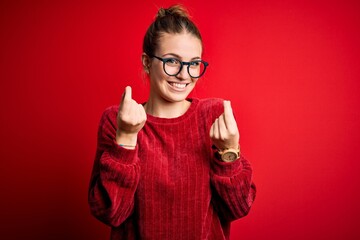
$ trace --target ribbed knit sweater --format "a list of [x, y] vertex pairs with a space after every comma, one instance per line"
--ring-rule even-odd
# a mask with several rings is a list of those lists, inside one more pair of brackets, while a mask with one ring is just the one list
[[230, 227], [230, 222], [247, 215], [256, 194], [255, 186], [252, 182], [252, 170], [249, 162], [241, 154], [241, 158], [229, 164], [215, 158], [209, 134], [210, 128], [215, 119], [223, 113], [223, 101], [219, 99], [199, 99], [190, 99], [191, 105], [185, 114], [176, 118], [160, 118], [148, 115], [145, 125], [138, 135], [137, 145], [135, 150], [126, 149], [117, 145], [115, 139], [117, 125], [116, 120], [118, 105], [106, 109], [101, 118], [98, 134], [98, 143], [94, 165], [89, 188], [89, 203], [92, 214], [98, 219], [111, 227], [111, 239], [144, 239], [151, 240], [192, 239], [196, 240], [205, 239], [212, 240], [229, 239]]

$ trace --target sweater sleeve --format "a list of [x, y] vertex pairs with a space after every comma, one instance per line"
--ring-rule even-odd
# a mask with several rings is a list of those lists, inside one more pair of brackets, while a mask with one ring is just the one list
[[239, 159], [231, 163], [222, 162], [214, 157], [211, 168], [211, 180], [213, 191], [212, 203], [215, 209], [224, 220], [231, 221], [238, 219], [247, 215], [255, 198], [256, 193], [256, 189], [255, 185], [252, 181], [252, 169], [250, 163], [241, 155]]
[[106, 110], [102, 116], [98, 131], [98, 138], [96, 154], [90, 181], [88, 196], [88, 201], [91, 213], [98, 219], [108, 225], [113, 226], [118, 226], [122, 223], [132, 214], [134, 207], [134, 195], [139, 181], [140, 169], [139, 160], [137, 156], [138, 148], [131, 150], [123, 148], [117, 145], [115, 141], [116, 129], [116, 120], [117, 108], [113, 107]]
[[[224, 162], [216, 158], [214, 153], [212, 154], [210, 177], [211, 177], [212, 197], [212, 203], [221, 218], [227, 221], [231, 221], [243, 217], [247, 215], [256, 196], [256, 187], [252, 180], [252, 168], [250, 163], [242, 154], [239, 159], [230, 163]], [[207, 122], [209, 128], [217, 117], [223, 113], [223, 99], [214, 99], [211, 103], [208, 109], [208, 116], [212, 118], [208, 118], [209, 122]]]

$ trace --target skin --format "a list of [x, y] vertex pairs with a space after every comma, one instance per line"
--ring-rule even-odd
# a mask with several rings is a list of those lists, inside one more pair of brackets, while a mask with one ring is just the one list
[[[180, 73], [176, 76], [168, 76], [163, 69], [163, 62], [155, 58], [150, 58], [144, 53], [142, 57], [144, 67], [147, 66], [150, 82], [150, 91], [149, 98], [145, 106], [146, 113], [159, 117], [170, 118], [177, 117], [185, 113], [190, 105], [186, 98], [196, 85], [197, 80], [190, 77], [185, 66], [183, 67]], [[188, 33], [184, 32], [180, 34], [172, 34], [164, 33], [159, 40], [160, 41], [159, 48], [155, 51], [154, 55], [164, 58], [174, 57], [182, 61], [190, 61], [198, 59], [201, 59], [202, 49], [201, 40]], [[176, 83], [186, 84], [186, 88], [178, 88], [173, 84]]]
[[[186, 99], [196, 85], [197, 79], [191, 78], [188, 73], [185, 66], [177, 76], [168, 76], [163, 69], [163, 63], [157, 59], [148, 57], [144, 52], [142, 55], [142, 62], [146, 73], [148, 74], [150, 82], [150, 91], [149, 98], [145, 106], [137, 103], [132, 97], [132, 90], [130, 86], [126, 87], [121, 101], [117, 118], [117, 123], [118, 127], [116, 135], [116, 140], [118, 144], [130, 145], [124, 147], [130, 149], [134, 149], [136, 145], [138, 132], [142, 129], [146, 121], [146, 114], [164, 118], [174, 118], [183, 115], [192, 104]], [[191, 61], [197, 59], [201, 59], [202, 51], [202, 45], [200, 40], [191, 34], [186, 32], [178, 34], [172, 34], [164, 33], [159, 40], [159, 47], [154, 54], [159, 57], [175, 57], [182, 61]], [[215, 146], [219, 149], [234, 148], [238, 148], [239, 138], [239, 133], [235, 119], [231, 107], [230, 101], [224, 101], [224, 113], [219, 116], [214, 122], [210, 130], [209, 135]], [[178, 84], [186, 84], [186, 88], [185, 86]]]

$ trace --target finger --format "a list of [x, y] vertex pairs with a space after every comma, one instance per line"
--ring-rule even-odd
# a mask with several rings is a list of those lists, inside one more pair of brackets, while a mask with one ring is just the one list
[[219, 138], [223, 140], [226, 138], [227, 129], [225, 123], [224, 114], [221, 114], [218, 119], [218, 124]]
[[145, 110], [142, 104], [138, 104], [140, 117], [141, 121], [141, 122], [146, 121], [147, 118]]
[[233, 112], [230, 101], [224, 101], [224, 122], [227, 128], [232, 127], [236, 122], [234, 117]]
[[132, 90], [130, 86], [126, 86], [122, 95], [122, 97], [119, 110], [129, 109], [128, 108], [128, 104], [124, 104], [125, 102], [129, 103], [132, 97]]
[[131, 100], [132, 98], [132, 88], [129, 86], [128, 85], [125, 89], [125, 94], [124, 99]]
[[218, 121], [220, 120], [216, 119], [213, 125], [213, 136], [216, 140], [217, 139], [219, 138], [219, 134]]
[[211, 126], [209, 133], [211, 140], [214, 136], [213, 132], [214, 130], [214, 122]]

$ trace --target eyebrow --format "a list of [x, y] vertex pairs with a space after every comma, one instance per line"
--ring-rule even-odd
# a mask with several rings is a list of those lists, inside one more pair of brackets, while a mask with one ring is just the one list
[[[162, 56], [171, 55], [177, 58], [182, 59], [182, 57], [177, 54], [173, 53], [167, 53]], [[201, 58], [199, 57], [194, 57], [190, 59], [192, 60], [190, 61], [197, 60], [201, 60]]]

